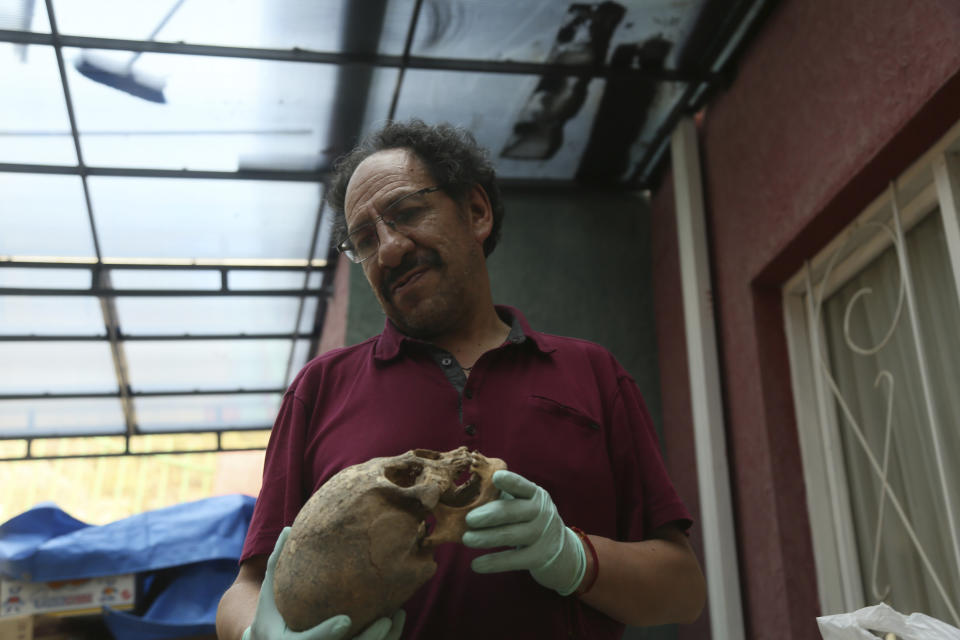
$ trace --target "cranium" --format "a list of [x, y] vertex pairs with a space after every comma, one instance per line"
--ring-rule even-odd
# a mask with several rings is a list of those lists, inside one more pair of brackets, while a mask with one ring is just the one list
[[459, 542], [466, 529], [465, 513], [496, 498], [499, 493], [491, 479], [495, 470], [507, 468], [503, 461], [460, 448], [444, 453], [419, 448], [395, 457], [377, 458], [343, 469], [321, 486], [301, 509], [278, 560], [274, 577], [274, 592], [277, 608], [290, 628], [297, 631], [309, 628], [336, 614], [348, 614], [352, 620], [352, 633], [356, 633], [378, 618], [391, 615], [437, 571], [432, 548], [446, 542]]

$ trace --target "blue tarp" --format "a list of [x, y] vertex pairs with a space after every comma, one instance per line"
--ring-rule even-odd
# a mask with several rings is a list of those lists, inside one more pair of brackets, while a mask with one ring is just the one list
[[[52, 504], [39, 505], [0, 525], [0, 574], [11, 579], [41, 582], [134, 573], [149, 594], [150, 601], [140, 615], [108, 610], [104, 619], [118, 640], [152, 640], [212, 632], [218, 599], [236, 576], [239, 558], [255, 500], [250, 496], [232, 495], [211, 498], [142, 513], [106, 525], [92, 526], [73, 518]], [[145, 593], [138, 595], [138, 609], [142, 609], [141, 600]]]

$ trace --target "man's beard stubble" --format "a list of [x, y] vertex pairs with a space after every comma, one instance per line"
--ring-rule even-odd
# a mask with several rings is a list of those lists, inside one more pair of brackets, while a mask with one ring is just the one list
[[432, 297], [420, 301], [420, 306], [427, 305], [423, 313], [416, 312], [403, 314], [394, 303], [391, 288], [397, 281], [402, 279], [412, 270], [423, 267], [440, 270], [447, 267], [437, 251], [431, 249], [425, 249], [421, 252], [405, 255], [399, 265], [385, 272], [378, 290], [381, 306], [392, 322], [406, 335], [419, 339], [428, 340], [444, 332], [455, 320], [453, 310], [442, 303], [449, 303], [453, 300], [445, 300], [450, 296], [443, 296], [441, 291], [434, 293]]
[[392, 304], [392, 298], [391, 289], [394, 283], [406, 276], [409, 272], [422, 266], [426, 266], [430, 268], [442, 268], [444, 264], [438, 252], [432, 249], [424, 249], [422, 253], [412, 253], [406, 254], [398, 265], [386, 271], [380, 283], [380, 295], [382, 300]]

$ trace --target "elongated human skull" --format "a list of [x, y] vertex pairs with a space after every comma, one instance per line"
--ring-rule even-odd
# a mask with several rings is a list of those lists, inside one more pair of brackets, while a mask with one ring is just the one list
[[351, 618], [353, 635], [378, 618], [391, 615], [437, 571], [432, 549], [444, 542], [459, 542], [466, 529], [464, 519], [467, 512], [499, 496], [491, 478], [495, 470], [507, 468], [503, 461], [461, 448], [443, 453], [419, 448], [395, 457], [377, 458], [343, 469], [321, 486], [301, 509], [278, 560], [274, 577], [274, 591], [276, 606], [291, 630], [305, 630], [337, 614], [348, 614]]

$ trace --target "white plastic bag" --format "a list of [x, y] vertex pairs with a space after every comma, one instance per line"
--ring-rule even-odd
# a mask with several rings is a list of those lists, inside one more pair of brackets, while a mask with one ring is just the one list
[[817, 621], [823, 640], [878, 640], [877, 631], [881, 634], [892, 633], [900, 640], [960, 640], [960, 629], [932, 617], [919, 613], [913, 613], [907, 617], [883, 603], [852, 612], [818, 617]]

